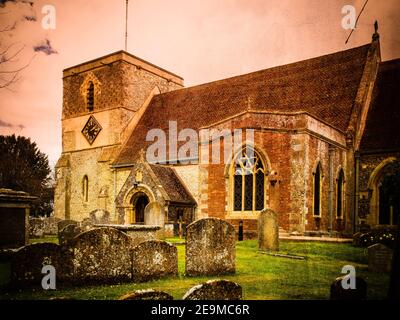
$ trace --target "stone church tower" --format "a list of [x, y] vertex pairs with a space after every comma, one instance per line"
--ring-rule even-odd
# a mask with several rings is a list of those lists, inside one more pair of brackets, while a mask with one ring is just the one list
[[[56, 166], [55, 216], [64, 219], [82, 220], [92, 211], [98, 209], [104, 209], [113, 214], [117, 180], [121, 180], [117, 175], [117, 171], [109, 167], [118, 151], [135, 126], [154, 95], [183, 87], [183, 79], [171, 73], [123, 51], [120, 51], [64, 70], [63, 75], [62, 141], [62, 154]], [[124, 171], [119, 170], [118, 175], [124, 175]]]

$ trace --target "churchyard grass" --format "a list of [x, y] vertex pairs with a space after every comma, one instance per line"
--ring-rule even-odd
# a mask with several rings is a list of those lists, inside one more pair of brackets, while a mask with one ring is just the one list
[[[236, 268], [236, 274], [217, 277], [184, 277], [185, 263], [185, 245], [177, 245], [178, 254], [179, 274], [178, 278], [169, 278], [137, 284], [108, 285], [61, 289], [53, 291], [45, 291], [39, 288], [34, 291], [25, 290], [20, 292], [7, 292], [5, 284], [9, 275], [9, 266], [5, 263], [0, 263], [0, 280], [1, 290], [0, 295], [2, 299], [47, 299], [53, 297], [65, 297], [77, 299], [116, 299], [129, 292], [140, 289], [152, 288], [164, 291], [174, 296], [174, 299], [181, 299], [185, 292], [193, 286], [211, 279], [221, 278], [237, 282], [243, 287], [243, 299], [328, 299], [330, 285], [336, 277], [341, 275], [343, 265], [352, 265], [356, 268], [357, 276], [363, 277], [368, 282], [368, 299], [384, 299], [386, 295], [389, 279], [387, 274], [368, 272], [366, 249], [354, 247], [349, 244], [281, 241], [279, 252], [292, 255], [305, 256], [307, 260], [299, 260], [281, 257], [276, 257], [265, 254], [259, 253], [256, 240], [249, 240], [237, 243], [236, 252], [237, 259]], [[183, 240], [175, 237], [174, 242], [180, 242]], [[41, 241], [40, 238], [33, 241]]]

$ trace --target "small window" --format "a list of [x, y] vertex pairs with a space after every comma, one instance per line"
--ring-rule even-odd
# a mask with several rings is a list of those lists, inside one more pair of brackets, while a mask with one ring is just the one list
[[337, 196], [336, 200], [337, 200], [336, 208], [337, 213], [337, 217], [340, 218], [343, 216], [344, 202], [344, 172], [341, 168], [337, 181]]
[[83, 178], [82, 183], [82, 193], [83, 199], [86, 203], [88, 200], [88, 183], [89, 183], [87, 175], [86, 174]]
[[321, 214], [321, 167], [320, 163], [319, 163], [314, 174], [314, 195], [313, 199], [314, 201], [313, 206], [314, 216], [320, 216]]
[[94, 109], [94, 86], [93, 82], [89, 82], [87, 92], [87, 108], [88, 112], [92, 112]]

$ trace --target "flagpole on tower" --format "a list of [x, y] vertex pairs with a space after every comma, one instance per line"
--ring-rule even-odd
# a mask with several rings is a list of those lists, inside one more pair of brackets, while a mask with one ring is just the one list
[[128, 33], [128, 1], [130, 0], [126, 0], [126, 13], [125, 30], [125, 51], [127, 51], [127, 47]]

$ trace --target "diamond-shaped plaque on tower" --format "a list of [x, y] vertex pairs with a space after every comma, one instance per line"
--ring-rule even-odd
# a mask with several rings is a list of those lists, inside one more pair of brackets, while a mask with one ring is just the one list
[[98, 135], [102, 129], [102, 128], [95, 118], [93, 117], [95, 116], [90, 116], [88, 120], [82, 130], [82, 133], [85, 137], [91, 146], [95, 140]]

